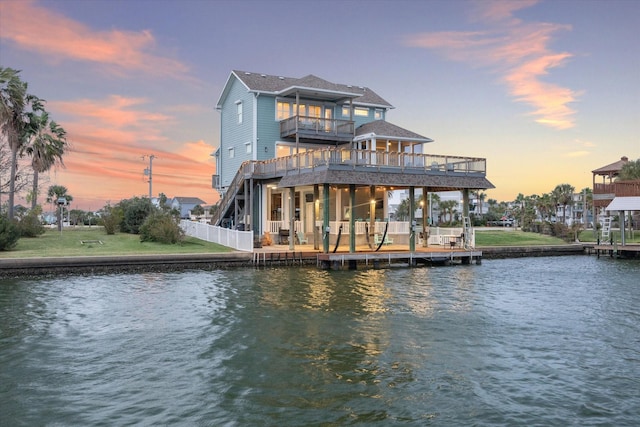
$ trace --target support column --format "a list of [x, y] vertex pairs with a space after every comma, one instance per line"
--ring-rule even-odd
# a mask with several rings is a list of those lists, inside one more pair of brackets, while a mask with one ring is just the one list
[[349, 230], [350, 228], [349, 237], [349, 250], [351, 254], [356, 252], [355, 236], [356, 238], [355, 227], [355, 218], [354, 211], [356, 196], [356, 189], [354, 184], [350, 184], [349, 187], [350, 198], [349, 199], [349, 213], [350, 211], [349, 220]]
[[423, 238], [422, 247], [428, 247], [429, 222], [430, 213], [428, 195], [428, 188], [423, 186], [422, 191], [422, 228]]
[[375, 186], [371, 185], [370, 188], [370, 202], [369, 225], [369, 242], [370, 248], [373, 248], [373, 245], [375, 233], [375, 210], [376, 206], [375, 193]]
[[462, 192], [463, 198], [463, 216], [465, 217], [469, 217], [470, 205], [470, 198], [469, 193], [470, 193], [469, 189], [464, 188]]
[[289, 199], [290, 197], [289, 204], [289, 249], [294, 250], [295, 223], [295, 187], [291, 187], [289, 190]]
[[320, 237], [322, 234], [316, 225], [319, 217], [319, 206], [320, 202], [319, 195], [319, 187], [316, 183], [313, 188], [314, 193], [314, 203], [313, 226], [313, 234], [314, 250], [319, 250]]
[[330, 226], [329, 222], [330, 196], [330, 191], [329, 184], [324, 184], [323, 189], [324, 204], [323, 209], [323, 227], [322, 231], [323, 239], [323, 252], [328, 254], [329, 250], [329, 240], [330, 232], [329, 228]]
[[409, 211], [410, 227], [409, 250], [414, 253], [415, 249], [415, 187], [409, 187]]

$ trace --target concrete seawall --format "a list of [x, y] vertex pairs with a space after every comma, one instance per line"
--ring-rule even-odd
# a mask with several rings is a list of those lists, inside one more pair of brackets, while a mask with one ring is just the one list
[[[36, 277], [62, 275], [84, 275], [118, 273], [122, 272], [177, 271], [196, 269], [211, 270], [221, 268], [234, 268], [253, 265], [253, 254], [246, 252], [232, 252], [230, 253], [145, 255], [69, 257], [18, 258], [0, 259], [0, 278], [25, 277], [31, 276]], [[584, 246], [580, 244], [565, 245], [509, 247], [482, 247], [477, 249], [482, 251], [482, 259], [500, 259], [507, 258], [553, 256], [578, 255], [585, 253]], [[296, 253], [296, 257], [302, 257], [305, 264], [316, 264], [317, 253]]]

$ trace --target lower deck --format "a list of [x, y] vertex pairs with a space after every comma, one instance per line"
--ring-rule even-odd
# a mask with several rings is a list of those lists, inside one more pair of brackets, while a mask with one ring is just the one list
[[420, 247], [413, 251], [407, 250], [406, 245], [386, 245], [377, 251], [365, 245], [357, 247], [355, 252], [349, 252], [347, 248], [339, 247], [335, 252], [325, 253], [313, 248], [313, 245], [297, 245], [294, 251], [289, 250], [287, 245], [273, 245], [254, 250], [253, 259], [253, 264], [257, 266], [280, 265], [311, 263], [315, 262], [319, 268], [336, 270], [343, 269], [374, 268], [411, 267], [422, 265], [447, 265], [451, 263], [470, 264], [474, 261], [480, 265], [483, 251], [471, 249], [436, 247]]

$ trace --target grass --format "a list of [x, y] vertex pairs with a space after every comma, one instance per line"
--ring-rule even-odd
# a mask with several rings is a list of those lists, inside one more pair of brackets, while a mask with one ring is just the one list
[[54, 257], [73, 256], [123, 255], [158, 254], [211, 253], [233, 252], [233, 249], [217, 244], [207, 242], [187, 236], [182, 244], [170, 245], [151, 242], [140, 242], [140, 235], [135, 235], [123, 233], [117, 233], [113, 235], [107, 235], [103, 227], [98, 226], [90, 228], [73, 228], [65, 229], [61, 232], [49, 229], [41, 236], [34, 238], [21, 238], [13, 249], [9, 251], [0, 251], [0, 258]]
[[484, 230], [476, 228], [475, 239], [476, 247], [491, 246], [529, 246], [552, 245], [560, 245], [568, 243], [559, 238], [531, 232], [525, 232], [517, 230]]
[[[579, 240], [582, 242], [591, 242], [595, 243], [597, 241], [597, 237], [593, 229], [581, 231], [579, 235]], [[628, 230], [627, 232], [625, 242], [628, 243], [640, 243], [640, 231], [634, 229], [633, 236], [630, 236]], [[620, 243], [621, 241], [621, 232], [618, 230], [612, 230], [611, 234], [615, 242]], [[601, 242], [604, 244], [609, 242]]]

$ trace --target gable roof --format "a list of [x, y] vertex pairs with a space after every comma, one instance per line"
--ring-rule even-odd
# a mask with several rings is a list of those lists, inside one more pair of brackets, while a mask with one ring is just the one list
[[383, 139], [392, 139], [407, 140], [426, 143], [433, 142], [433, 139], [423, 136], [393, 124], [384, 120], [378, 120], [361, 125], [357, 128], [355, 134], [356, 134], [355, 141], [361, 140], [372, 136]]
[[593, 174], [604, 175], [613, 174], [617, 174], [622, 168], [622, 166], [628, 162], [628, 158], [624, 155], [620, 160], [592, 171]]
[[196, 197], [175, 197], [171, 200], [174, 201], [178, 201], [181, 205], [185, 204], [189, 204], [198, 205], [198, 204], [203, 205], [207, 203]]
[[249, 92], [266, 93], [276, 96], [292, 96], [297, 92], [317, 98], [339, 102], [352, 99], [355, 104], [391, 109], [395, 107], [367, 87], [333, 83], [311, 74], [300, 78], [285, 77], [237, 70], [233, 70], [230, 75], [216, 107], [220, 108], [227, 92], [230, 80], [235, 77], [246, 87]]

